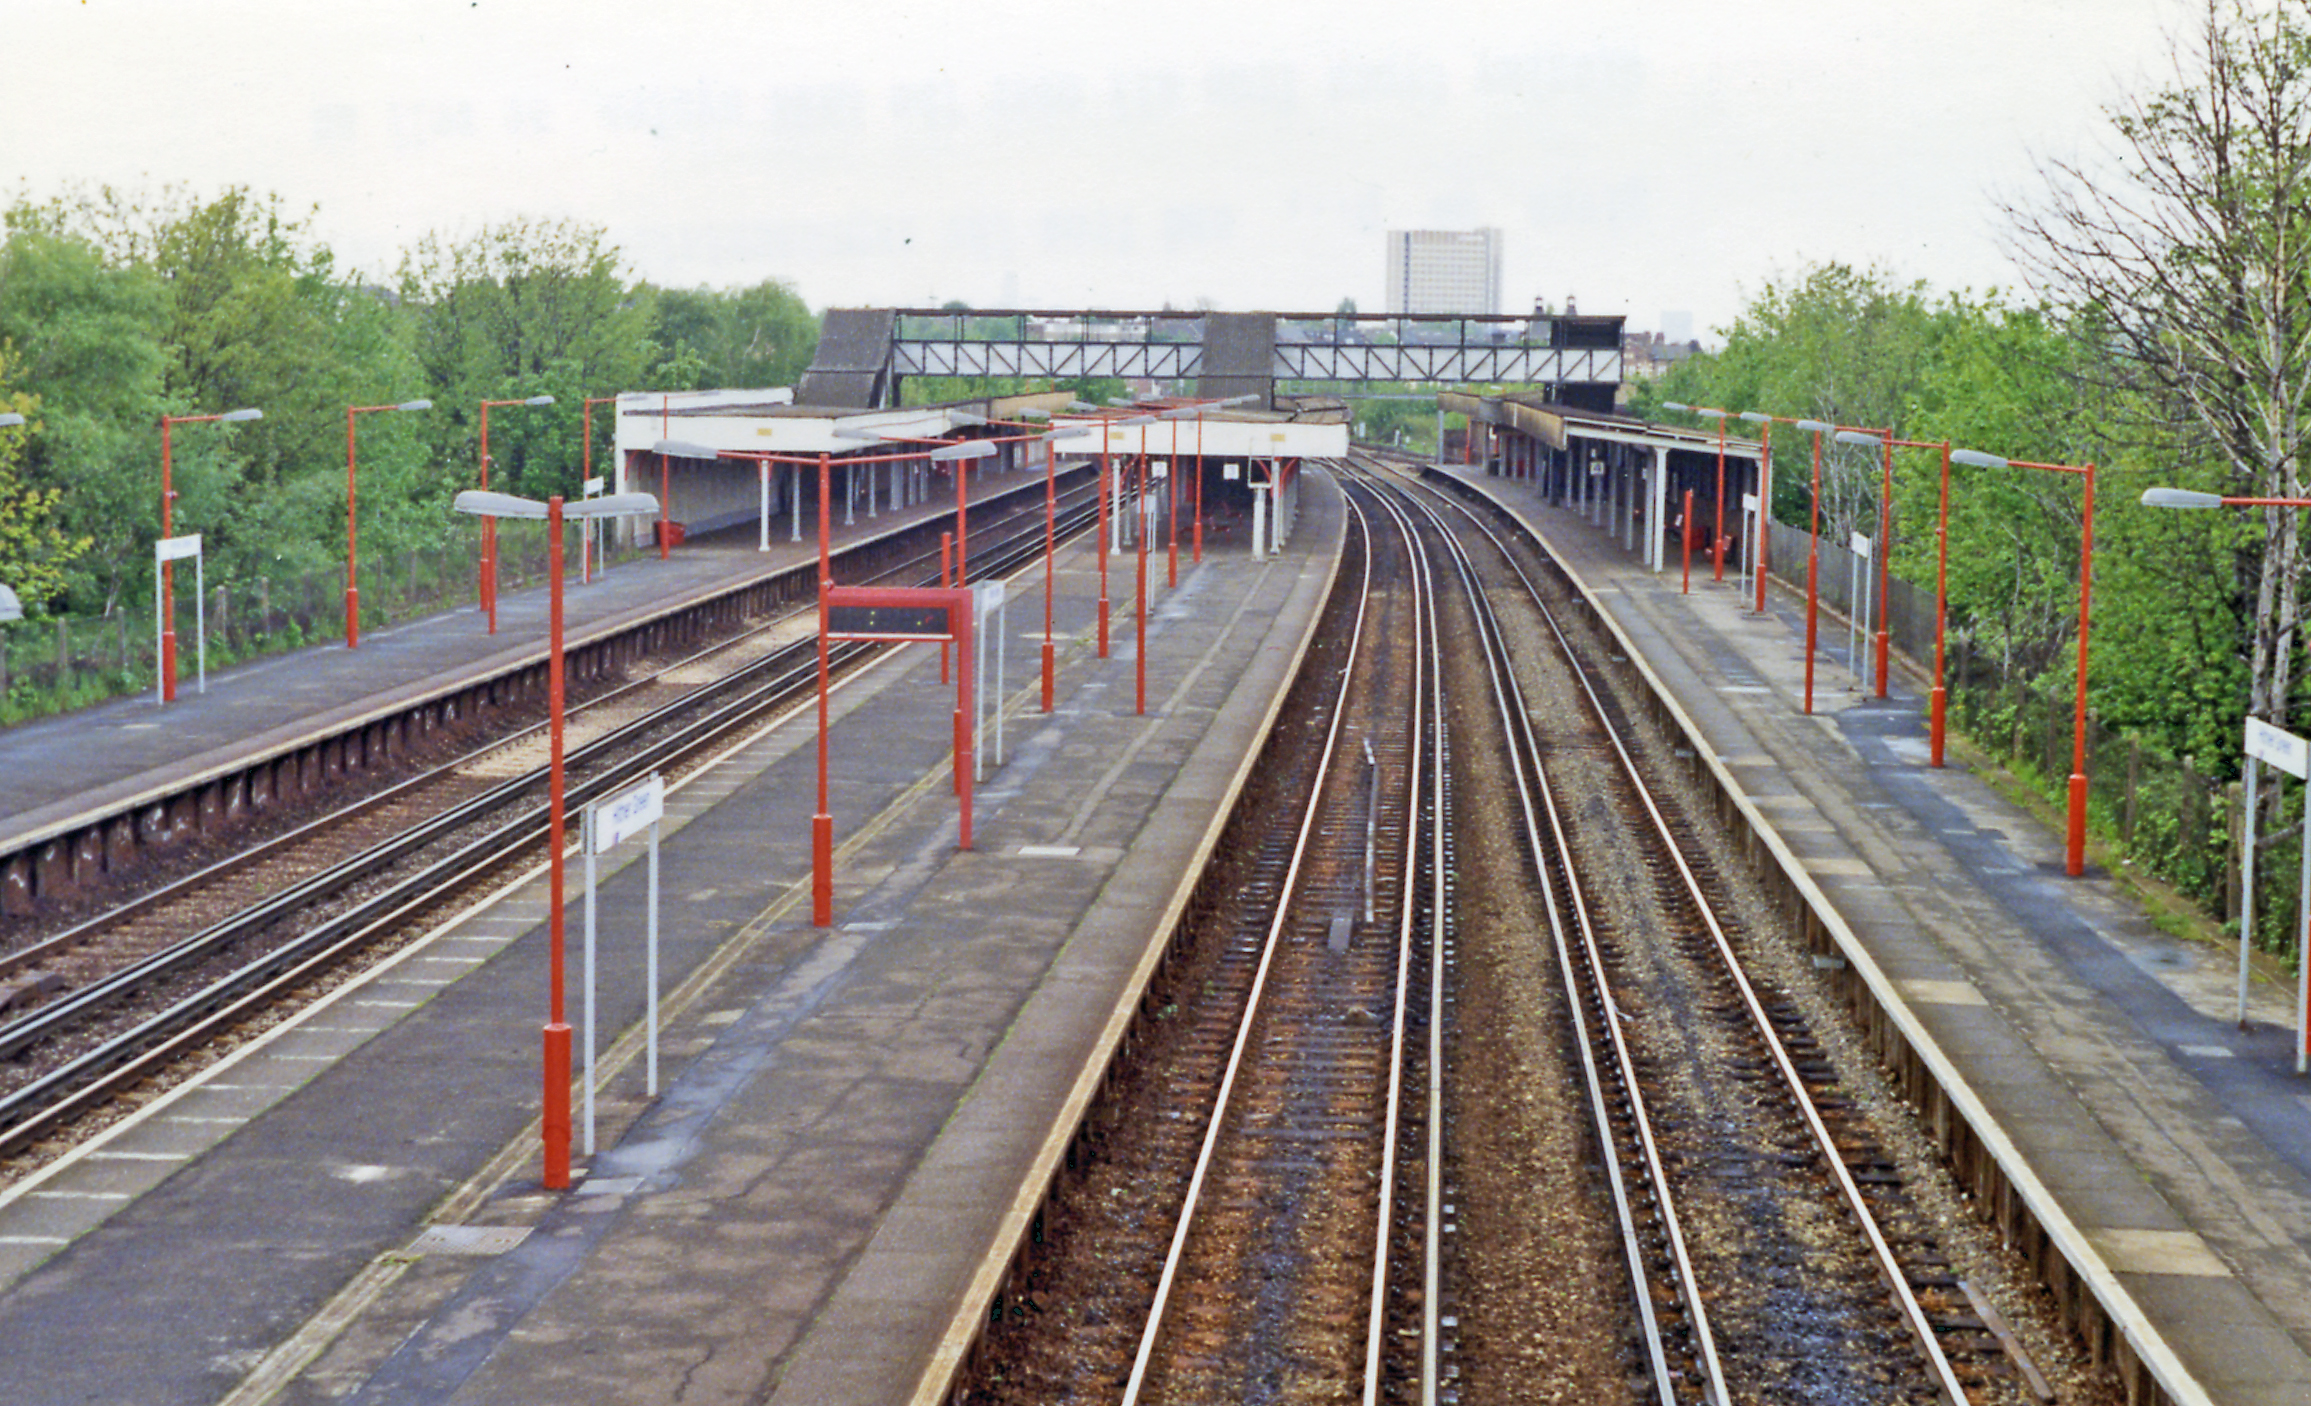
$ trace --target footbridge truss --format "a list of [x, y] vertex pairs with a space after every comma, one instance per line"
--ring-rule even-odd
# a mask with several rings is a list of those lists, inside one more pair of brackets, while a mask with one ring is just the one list
[[1608, 411], [1622, 374], [1620, 316], [1498, 316], [1097, 311], [960, 311], [945, 309], [871, 308], [828, 310], [816, 357], [796, 390], [799, 402], [870, 409], [898, 404], [900, 383], [909, 376], [1195, 382], [1199, 396], [1252, 393], [1271, 401], [1278, 387], [1351, 393], [1360, 385], [1514, 385], [1546, 388], [1564, 402]]

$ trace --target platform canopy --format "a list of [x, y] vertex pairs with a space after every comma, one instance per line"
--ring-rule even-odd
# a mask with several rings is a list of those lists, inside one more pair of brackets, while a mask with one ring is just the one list
[[647, 451], [661, 441], [670, 440], [723, 453], [819, 454], [850, 455], [879, 451], [873, 443], [836, 430], [859, 431], [896, 438], [930, 439], [985, 434], [983, 422], [1014, 420], [1029, 409], [1056, 410], [1073, 399], [1066, 391], [980, 398], [930, 406], [869, 410], [793, 403], [791, 391], [769, 393], [707, 392], [690, 401], [649, 392], [620, 397], [617, 449]]
[[1076, 453], [1142, 453], [1163, 457], [1315, 459], [1344, 457], [1348, 453], [1350, 427], [1343, 421], [1297, 419], [1285, 414], [1232, 408], [1204, 415], [1199, 439], [1198, 420], [1192, 415], [1164, 418], [1145, 409], [1116, 409], [1105, 414], [1056, 414], [1053, 419], [1054, 427], [1083, 426], [1094, 431], [1090, 437], [1070, 441], [1069, 448]]
[[[1567, 449], [1575, 439], [1667, 450], [1716, 453], [1720, 442], [1715, 432], [1663, 425], [1627, 416], [1597, 413], [1557, 404], [1536, 396], [1485, 396], [1448, 390], [1437, 395], [1439, 412], [1464, 414], [1475, 422], [1520, 432], [1559, 450]], [[1757, 441], [1728, 433], [1723, 443], [1726, 456], [1757, 460], [1761, 454]]]

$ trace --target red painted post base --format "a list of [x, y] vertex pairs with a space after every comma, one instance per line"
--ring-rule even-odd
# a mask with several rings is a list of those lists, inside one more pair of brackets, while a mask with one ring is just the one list
[[2069, 778], [2067, 852], [2067, 873], [2073, 877], [2083, 875], [2086, 832], [2086, 809], [2088, 793], [2088, 781], [2084, 774], [2074, 772]]
[[1946, 689], [1938, 682], [1930, 692], [1930, 766], [1937, 768], [1944, 766], [1946, 717]]
[[812, 818], [813, 883], [813, 925], [822, 928], [832, 926], [833, 881], [832, 876], [832, 814], [819, 813]]
[[161, 638], [160, 668], [162, 687], [162, 698], [165, 703], [175, 701], [177, 676], [176, 657], [176, 635], [171, 627], [163, 631]]
[[1047, 641], [1042, 645], [1042, 668], [1041, 699], [1042, 711], [1047, 714], [1054, 712], [1055, 682], [1055, 648], [1053, 642]]
[[571, 1069], [572, 1029], [567, 1023], [549, 1023], [543, 1027], [543, 1186], [550, 1190], [565, 1190], [571, 1185], [570, 1152], [572, 1133], [571, 1102]]
[[955, 759], [951, 778], [953, 795], [961, 796], [965, 788], [966, 760], [970, 754], [969, 721], [959, 706], [951, 712], [953, 753]]
[[359, 635], [358, 612], [358, 588], [348, 587], [345, 599], [346, 642], [348, 648], [357, 647]]
[[1098, 658], [1107, 659], [1110, 653], [1109, 599], [1103, 594], [1098, 603]]
[[1876, 633], [1874, 642], [1876, 678], [1875, 696], [1882, 699], [1888, 696], [1890, 672], [1890, 634], [1882, 628]]

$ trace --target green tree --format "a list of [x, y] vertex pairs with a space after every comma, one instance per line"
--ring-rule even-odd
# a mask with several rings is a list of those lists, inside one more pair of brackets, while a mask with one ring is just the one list
[[[2144, 393], [2134, 400], [2139, 439], [2176, 441], [2186, 425], [2220, 462], [2220, 488], [2256, 496], [2300, 496], [2306, 491], [2303, 452], [2311, 421], [2311, 171], [2311, 32], [2300, 5], [2251, 6], [2236, 0], [2205, 0], [2195, 32], [2167, 85], [2105, 110], [2116, 140], [2110, 161], [2048, 163], [2043, 197], [2009, 206], [2017, 253], [2044, 294], [2093, 324]], [[2259, 541], [2247, 545], [2253, 594], [2246, 707], [2251, 714], [2283, 725], [2294, 705], [2300, 644], [2303, 549], [2297, 512], [2264, 512]]]
[[492, 485], [531, 495], [578, 492], [581, 457], [578, 426], [584, 394], [637, 386], [665, 354], [657, 339], [654, 301], [647, 287], [626, 281], [619, 252], [600, 227], [569, 221], [514, 220], [453, 242], [429, 233], [403, 258], [398, 275], [399, 294], [412, 323], [412, 345], [438, 407], [429, 427], [445, 477], [462, 485], [476, 477], [479, 401], [554, 394], [558, 402], [552, 414], [496, 412], [491, 419]]
[[[809, 364], [819, 336], [817, 320], [790, 285], [772, 279], [748, 287], [731, 289], [653, 290], [658, 317], [658, 340], [666, 349], [666, 360], [652, 376], [662, 388], [681, 389], [691, 384], [721, 388], [766, 388], [792, 386]], [[667, 374], [685, 352], [695, 359], [696, 369], [676, 372], [695, 379], [679, 385]]]
[[65, 592], [70, 566], [90, 549], [91, 539], [64, 531], [58, 510], [63, 495], [61, 487], [35, 487], [26, 481], [21, 469], [27, 435], [40, 432], [39, 397], [8, 390], [12, 361], [8, 344], [0, 341], [0, 409], [24, 416], [24, 426], [0, 430], [0, 583], [13, 589], [27, 610], [38, 612]]
[[37, 432], [24, 439], [18, 470], [31, 490], [63, 490], [55, 502], [60, 529], [69, 538], [93, 543], [69, 570], [68, 589], [76, 611], [108, 611], [150, 581], [150, 544], [158, 530], [158, 420], [166, 405], [163, 376], [169, 359], [159, 336], [166, 309], [158, 280], [146, 269], [108, 267], [98, 246], [85, 238], [62, 234], [21, 204], [6, 217], [7, 237], [0, 245], [0, 341], [10, 346], [9, 380], [19, 391], [37, 397], [41, 412]]

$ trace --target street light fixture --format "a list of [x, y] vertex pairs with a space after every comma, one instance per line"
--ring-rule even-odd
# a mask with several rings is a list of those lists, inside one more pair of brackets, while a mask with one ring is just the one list
[[982, 440], [950, 444], [933, 450], [928, 457], [934, 462], [952, 465], [956, 488], [956, 570], [954, 583], [958, 588], [967, 584], [967, 490], [968, 468], [971, 462], [991, 456], [997, 452], [994, 443]]
[[[2250, 716], [2246, 722], [2246, 760], [2244, 808], [2247, 829], [2242, 861], [2241, 889], [2244, 899], [2240, 928], [2237, 1018], [2240, 1029], [2247, 1029], [2256, 861], [2257, 780], [2262, 760], [2270, 760], [2301, 777], [2301, 770], [2278, 761], [2274, 755], [2256, 746], [2259, 720]], [[2300, 934], [2305, 944], [2298, 958], [2296, 1060], [2298, 1074], [2311, 1067], [2311, 832], [2307, 832], [2303, 850]], [[2144, 506], [2177, 509], [2210, 509], [2220, 507], [2311, 508], [2311, 498], [2230, 496], [2166, 487], [2145, 489], [2140, 501]], [[2271, 728], [2282, 740], [2287, 734]]]
[[1933, 681], [1930, 693], [1930, 766], [1941, 767], [1944, 763], [1947, 694], [1944, 680], [1947, 603], [1949, 476], [1952, 453], [1949, 441], [1915, 441], [1894, 437], [1889, 432], [1846, 429], [1836, 435], [1841, 442], [1866, 445], [1884, 444], [1885, 475], [1881, 493], [1881, 518], [1878, 589], [1880, 620], [1874, 644], [1878, 674], [1876, 697], [1886, 697], [1890, 654], [1889, 549], [1892, 452], [1897, 447], [1937, 449], [1941, 454], [1937, 539], [1936, 639]]
[[1890, 616], [1886, 596], [1889, 584], [1890, 558], [1892, 451], [1896, 442], [1889, 432], [1840, 429], [1835, 436], [1838, 442], [1881, 449], [1883, 468], [1877, 548], [1879, 623], [1874, 637], [1875, 697], [1882, 699], [1888, 696], [1890, 653]]
[[2084, 483], [2080, 572], [2080, 609], [2074, 713], [2073, 770], [2069, 778], [2066, 870], [2071, 877], [2083, 874], [2088, 785], [2085, 773], [2086, 705], [2095, 475], [2095, 464], [2079, 466], [2012, 460], [1978, 451], [1956, 450], [1947, 455], [1951, 462], [1979, 468], [2026, 468], [2082, 477]]
[[570, 1183], [571, 1108], [571, 1029], [564, 1016], [564, 847], [564, 745], [563, 534], [565, 521], [648, 514], [658, 510], [657, 499], [642, 493], [610, 495], [567, 505], [558, 494], [542, 502], [487, 490], [465, 490], [455, 496], [454, 511], [483, 517], [486, 524], [501, 518], [545, 520], [548, 533], [549, 619], [549, 701], [550, 725], [548, 828], [549, 906], [549, 1019], [543, 1031], [543, 1084], [542, 1103], [543, 1185], [550, 1190], [566, 1189]]
[[[1100, 588], [1098, 602], [1098, 657], [1104, 659], [1110, 656], [1110, 600], [1108, 560], [1112, 545], [1110, 520], [1112, 489], [1111, 451], [1108, 446], [1109, 436], [1102, 432], [1097, 555], [1100, 573]], [[1154, 423], [1154, 417], [1143, 415], [1124, 419], [1103, 421], [1104, 428], [1133, 427]]]
[[1056, 440], [1090, 437], [1091, 431], [1088, 427], [1077, 426], [1057, 429], [1039, 437], [1046, 447], [1047, 492], [1046, 499], [1046, 564], [1045, 625], [1042, 652], [1042, 710], [1047, 714], [1053, 711], [1055, 694], [1055, 650], [1053, 636], [1055, 584], [1055, 566]]
[[[261, 409], [244, 408], [210, 415], [162, 416], [161, 524], [160, 536], [164, 541], [173, 535], [172, 431], [174, 425], [184, 423], [243, 423], [262, 419]], [[174, 627], [173, 558], [160, 563], [163, 604], [161, 639], [162, 703], [173, 701], [176, 694], [176, 638]]]
[[[483, 515], [479, 592], [481, 606], [487, 618], [487, 633], [495, 635], [497, 628], [496, 591], [497, 580], [496, 519], [494, 515]], [[532, 407], [549, 406], [555, 403], [552, 395], [537, 395], [531, 397], [493, 400], [485, 399], [480, 402], [480, 448], [479, 487], [481, 491], [489, 491], [491, 458], [489, 452], [489, 412], [492, 407], [519, 405]]]
[[1760, 452], [1758, 473], [1756, 539], [1753, 552], [1756, 595], [1755, 611], [1762, 615], [1766, 610], [1766, 583], [1770, 554], [1773, 462], [1771, 450], [1772, 427], [1779, 417], [1756, 411], [1740, 412], [1741, 420], [1760, 426]]
[[[592, 483], [591, 456], [592, 445], [591, 422], [593, 409], [596, 405], [616, 403], [621, 397], [615, 396], [582, 398], [582, 465], [581, 496], [588, 496], [587, 485]], [[581, 532], [581, 584], [590, 584], [592, 575], [596, 526], [590, 522]]]
[[347, 549], [345, 611], [345, 635], [347, 648], [358, 647], [359, 633], [356, 538], [356, 451], [355, 418], [358, 414], [386, 411], [420, 411], [434, 408], [430, 399], [417, 399], [397, 404], [347, 407], [346, 414], [347, 478]]

